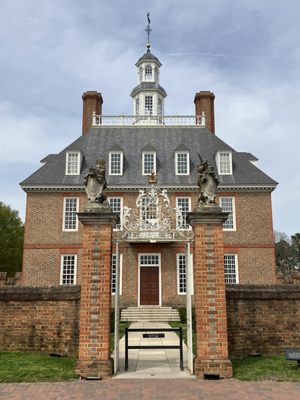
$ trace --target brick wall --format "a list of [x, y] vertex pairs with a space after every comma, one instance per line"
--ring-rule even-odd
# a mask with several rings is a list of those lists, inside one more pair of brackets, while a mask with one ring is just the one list
[[78, 328], [80, 297], [80, 287], [74, 286], [72, 287], [1, 287], [0, 292], [0, 351], [35, 351], [47, 353], [55, 352], [61, 354], [76, 355], [78, 350]]
[[229, 352], [230, 356], [246, 356], [254, 352], [265, 354], [278, 354], [283, 352], [286, 347], [300, 347], [300, 285], [228, 285], [226, 289], [227, 301], [228, 334], [229, 346]]

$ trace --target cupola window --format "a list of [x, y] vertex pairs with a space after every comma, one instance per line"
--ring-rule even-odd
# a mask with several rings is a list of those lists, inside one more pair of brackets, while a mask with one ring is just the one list
[[145, 80], [152, 80], [152, 67], [149, 65], [147, 65], [145, 69]]
[[145, 96], [145, 115], [152, 115], [153, 113], [153, 97], [151, 96]]
[[138, 96], [135, 101], [135, 115], [139, 115], [140, 108], [140, 104]]

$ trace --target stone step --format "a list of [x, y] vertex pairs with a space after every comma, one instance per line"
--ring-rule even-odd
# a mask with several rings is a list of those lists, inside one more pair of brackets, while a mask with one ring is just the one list
[[121, 321], [160, 321], [164, 322], [171, 321], [180, 321], [179, 315], [177, 310], [170, 307], [128, 307], [127, 309], [123, 309], [121, 313]]

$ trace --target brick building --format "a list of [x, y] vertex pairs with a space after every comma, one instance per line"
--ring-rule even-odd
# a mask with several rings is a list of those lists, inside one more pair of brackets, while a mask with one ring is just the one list
[[[214, 167], [220, 181], [217, 201], [230, 216], [223, 226], [225, 283], [266, 284], [275, 283], [275, 259], [272, 220], [271, 193], [278, 184], [257, 167], [257, 159], [249, 153], [236, 151], [215, 135], [214, 106], [214, 94], [205, 90], [195, 94], [195, 116], [164, 116], [165, 89], [160, 84], [160, 61], [151, 53], [149, 45], [146, 52], [136, 63], [138, 74], [138, 84], [131, 92], [134, 112], [133, 116], [106, 117], [102, 115], [102, 97], [100, 93], [91, 91], [83, 93], [83, 114], [82, 135], [58, 154], [50, 154], [42, 160], [43, 166], [22, 182], [21, 186], [27, 195], [23, 272], [22, 277], [23, 285], [52, 285], [81, 284], [81, 272], [83, 228], [76, 215], [84, 210], [87, 201], [83, 183], [84, 176], [101, 155], [106, 161], [108, 190], [107, 195], [112, 210], [120, 215], [120, 230], [122, 227], [124, 206], [135, 209], [139, 190], [146, 189], [149, 176], [154, 171], [161, 187], [167, 190], [172, 208], [181, 208], [182, 218], [175, 221], [178, 231], [187, 229], [186, 214], [194, 209], [198, 199], [197, 174], [199, 154]], [[184, 305], [186, 288], [184, 243], [179, 241], [153, 240], [151, 236], [138, 240], [125, 240], [120, 243], [120, 305]], [[112, 295], [115, 289], [115, 255], [112, 259], [111, 282]], [[153, 209], [145, 218], [153, 219]]]

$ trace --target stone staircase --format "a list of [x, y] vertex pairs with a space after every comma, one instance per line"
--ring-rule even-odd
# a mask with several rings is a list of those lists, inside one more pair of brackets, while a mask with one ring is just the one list
[[177, 309], [170, 307], [158, 307], [145, 306], [141, 307], [129, 307], [121, 311], [121, 321], [152, 321], [161, 322], [176, 321], [180, 321], [179, 315]]

